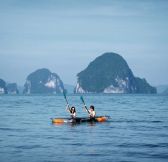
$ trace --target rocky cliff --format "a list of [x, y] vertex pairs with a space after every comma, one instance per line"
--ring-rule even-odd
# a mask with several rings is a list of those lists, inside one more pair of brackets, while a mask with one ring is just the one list
[[7, 90], [6, 83], [3, 79], [0, 79], [0, 94], [7, 94]]
[[145, 79], [141, 79], [137, 77], [134, 76], [126, 61], [123, 58], [123, 57], [115, 53], [104, 53], [104, 54], [98, 57], [88, 65], [88, 67], [84, 70], [77, 74], [78, 79], [77, 80], [77, 84], [75, 88], [75, 93], [156, 93], [156, 88], [153, 87], [149, 85]]
[[44, 68], [42, 69], [37, 70], [29, 75], [28, 76], [26, 80], [26, 82], [24, 86], [24, 90], [23, 93], [26, 94], [37, 94], [35, 93], [44, 94], [52, 94], [59, 93], [63, 92], [64, 88], [63, 82], [62, 82], [60, 78], [56, 73], [52, 73], [47, 69]]

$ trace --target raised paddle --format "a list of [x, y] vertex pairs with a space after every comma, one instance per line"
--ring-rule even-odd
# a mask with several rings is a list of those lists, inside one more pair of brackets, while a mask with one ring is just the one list
[[64, 97], [69, 109], [70, 109], [69, 104], [67, 99], [65, 89], [63, 92]]
[[84, 100], [83, 96], [80, 96], [80, 98], [83, 103], [85, 108], [89, 115], [90, 113], [88, 110]]

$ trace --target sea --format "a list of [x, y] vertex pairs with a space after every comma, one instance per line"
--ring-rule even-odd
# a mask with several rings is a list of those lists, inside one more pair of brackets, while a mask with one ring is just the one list
[[[0, 162], [103, 162], [168, 162], [168, 96], [156, 95], [139, 95], [117, 94], [106, 95], [100, 94], [86, 94], [83, 96], [87, 106], [94, 105], [97, 115], [107, 115], [111, 117], [108, 122], [98, 123], [90, 123], [72, 124], [68, 123], [56, 125], [51, 123], [51, 118], [62, 117], [66, 118], [70, 116], [66, 109], [66, 103], [64, 97], [61, 95], [0, 95]], [[86, 117], [88, 116], [87, 112], [83, 110], [83, 104], [80, 99], [80, 95], [69, 94], [67, 97], [69, 104], [76, 107], [78, 117], [82, 116]]]

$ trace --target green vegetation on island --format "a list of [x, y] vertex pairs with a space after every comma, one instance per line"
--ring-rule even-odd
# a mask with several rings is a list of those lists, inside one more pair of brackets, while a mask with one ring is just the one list
[[123, 58], [123, 57], [118, 54], [114, 53], [104, 53], [104, 54], [98, 57], [88, 65], [88, 67], [84, 70], [77, 74], [78, 79], [77, 84], [75, 89], [75, 93], [156, 93], [156, 88], [149, 85], [145, 79], [141, 79], [137, 77], [134, 77], [134, 76], [126, 61]]
[[24, 86], [24, 94], [51, 94], [60, 93], [64, 90], [64, 86], [62, 81], [59, 76], [55, 73], [51, 73], [48, 69], [45, 68], [39, 69], [27, 76], [26, 82]]

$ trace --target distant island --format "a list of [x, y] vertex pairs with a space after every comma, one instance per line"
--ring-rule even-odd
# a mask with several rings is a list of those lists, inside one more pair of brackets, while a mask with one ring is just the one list
[[51, 73], [48, 69], [44, 68], [40, 69], [39, 69], [34, 72], [33, 72], [30, 74], [28, 76], [24, 85], [24, 89], [23, 93], [26, 94], [53, 94], [62, 93], [64, 89], [64, 86], [62, 81], [59, 76], [55, 73]]
[[[38, 69], [27, 76], [24, 86], [18, 88], [16, 83], [7, 83], [2, 79], [0, 79], [0, 94], [18, 94], [20, 89], [20, 94], [58, 94], [63, 92], [63, 91], [68, 89], [70, 93], [121, 93], [136, 94], [134, 93], [141, 94], [153, 94], [157, 93], [156, 88], [152, 86], [143, 78], [135, 77], [132, 71], [129, 67], [127, 63], [121, 55], [112, 52], [108, 52], [103, 54], [90, 63], [85, 69], [77, 74], [77, 82], [76, 86], [64, 84], [60, 77], [56, 73], [52, 73], [49, 69], [45, 68]], [[168, 94], [168, 90], [165, 90], [164, 94]]]
[[17, 86], [17, 84], [15, 83], [7, 83], [2, 79], [0, 79], [0, 94], [18, 94], [19, 92]]
[[7, 94], [7, 90], [6, 83], [3, 79], [0, 79], [0, 94]]
[[157, 93], [156, 87], [152, 87], [149, 83], [147, 83], [146, 79], [142, 79], [134, 76], [126, 61], [123, 58], [123, 57], [118, 54], [114, 53], [110, 52], [112, 53], [105, 53], [102, 55], [98, 57], [88, 65], [88, 67], [79, 73], [77, 75], [78, 79], [77, 80], [77, 84], [75, 88], [75, 93], [142, 93], [146, 94]]

